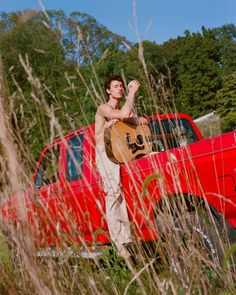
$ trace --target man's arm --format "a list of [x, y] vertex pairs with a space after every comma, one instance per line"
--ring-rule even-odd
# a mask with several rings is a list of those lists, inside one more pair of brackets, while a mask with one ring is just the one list
[[123, 107], [122, 107], [123, 109], [126, 105], [126, 104], [131, 106], [130, 114], [133, 111], [134, 99], [137, 91], [139, 90], [140, 84], [137, 80], [134, 80], [132, 81], [128, 84], [128, 95], [125, 103]]
[[110, 119], [124, 119], [130, 117], [131, 114], [133, 110], [134, 101], [136, 93], [138, 90], [140, 86], [140, 83], [136, 80], [134, 80], [130, 82], [128, 86], [128, 90], [129, 90], [127, 98], [124, 104], [121, 109], [114, 109], [108, 104], [104, 104], [99, 107], [100, 110], [103, 116]]
[[[131, 90], [134, 89], [132, 88], [138, 86], [138, 89], [140, 85], [138, 81], [134, 80], [135, 81], [131, 81], [128, 85], [129, 92], [126, 103], [127, 102], [131, 101], [133, 103], [134, 98], [137, 91], [136, 89], [136, 93], [135, 91], [134, 96], [132, 96], [133, 94]], [[137, 125], [138, 124], [148, 124], [148, 119], [146, 117], [142, 116], [137, 116], [137, 114], [135, 114], [133, 107], [129, 116], [134, 118]], [[136, 84], [138, 83], [139, 85]]]

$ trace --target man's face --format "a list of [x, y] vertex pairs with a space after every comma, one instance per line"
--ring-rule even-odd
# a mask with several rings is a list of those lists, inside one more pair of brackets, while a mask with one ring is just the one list
[[116, 99], [121, 99], [123, 97], [124, 93], [124, 87], [122, 82], [116, 80], [112, 80], [110, 85], [110, 89], [107, 89], [107, 94], [108, 92], [109, 96], [111, 96]]

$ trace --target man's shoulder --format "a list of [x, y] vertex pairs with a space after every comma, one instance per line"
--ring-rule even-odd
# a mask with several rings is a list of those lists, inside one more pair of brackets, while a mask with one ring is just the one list
[[103, 103], [99, 105], [97, 111], [99, 112], [103, 112], [104, 110], [108, 110], [112, 109], [112, 106], [107, 103]]
[[105, 119], [105, 115], [107, 112], [108, 109], [109, 111], [109, 105], [107, 103], [103, 103], [101, 104], [97, 107], [96, 116], [94, 117], [101, 118], [99, 117], [104, 117]]
[[99, 108], [108, 107], [112, 108], [110, 104], [107, 102], [101, 104], [100, 103]]

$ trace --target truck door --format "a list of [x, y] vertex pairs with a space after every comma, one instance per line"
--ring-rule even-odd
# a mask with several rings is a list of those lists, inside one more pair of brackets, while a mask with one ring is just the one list
[[39, 245], [46, 245], [55, 244], [57, 239], [57, 223], [59, 218], [55, 209], [55, 205], [58, 201], [61, 188], [60, 162], [61, 160], [60, 151], [61, 151], [59, 143], [49, 147], [43, 151], [38, 167], [34, 180], [35, 191], [31, 199], [33, 206], [34, 219], [33, 217], [31, 222], [34, 222], [36, 226], [36, 232], [40, 237]]
[[91, 155], [91, 148], [88, 133], [87, 131], [69, 137], [64, 143], [63, 150], [63, 157], [64, 161], [63, 165], [64, 169], [64, 179], [62, 195], [65, 208], [65, 227], [71, 239], [75, 242], [90, 244], [94, 241], [94, 233], [98, 229], [99, 225], [98, 226], [99, 220], [98, 215], [101, 215], [100, 211], [97, 209], [96, 196], [91, 186], [91, 175], [93, 172], [90, 165]]

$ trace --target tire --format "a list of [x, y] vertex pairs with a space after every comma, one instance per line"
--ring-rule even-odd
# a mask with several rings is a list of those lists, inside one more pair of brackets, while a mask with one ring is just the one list
[[187, 212], [182, 216], [177, 218], [174, 222], [173, 234], [170, 243], [174, 250], [170, 254], [170, 268], [177, 274], [182, 274], [186, 275], [192, 271], [192, 267], [196, 265], [200, 267], [219, 267], [223, 264], [224, 258], [225, 238], [222, 238], [223, 232], [215, 218], [212, 223], [211, 220], [201, 217], [195, 212]]

